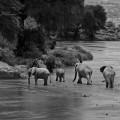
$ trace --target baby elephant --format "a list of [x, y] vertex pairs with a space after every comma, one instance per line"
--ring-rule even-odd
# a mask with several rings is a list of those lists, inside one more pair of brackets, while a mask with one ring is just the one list
[[37, 80], [39, 79], [43, 79], [44, 80], [44, 84], [46, 87], [47, 84], [49, 74], [50, 76], [50, 71], [49, 73], [48, 69], [44, 68], [41, 68], [33, 67], [29, 69], [28, 72], [28, 83], [30, 86], [30, 76], [33, 75], [34, 75], [35, 83], [36, 86], [37, 84]]
[[62, 82], [62, 78], [64, 83], [65, 81], [65, 73], [64, 69], [60, 68], [61, 69], [57, 69], [56, 72], [56, 80], [57, 82], [59, 77], [59, 82]]
[[114, 78], [116, 74], [113, 68], [114, 67], [108, 66], [104, 66], [100, 68], [100, 72], [102, 72], [103, 76], [105, 79], [106, 84], [106, 88], [108, 88], [108, 86], [111, 88], [115, 87], [113, 86], [114, 84]]

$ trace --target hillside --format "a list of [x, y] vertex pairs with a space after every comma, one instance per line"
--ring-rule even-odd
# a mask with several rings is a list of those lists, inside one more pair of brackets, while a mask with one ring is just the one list
[[107, 21], [113, 21], [117, 27], [120, 23], [120, 0], [85, 0], [85, 5], [94, 5], [98, 4], [103, 6], [105, 8], [107, 15], [107, 19], [108, 17]]

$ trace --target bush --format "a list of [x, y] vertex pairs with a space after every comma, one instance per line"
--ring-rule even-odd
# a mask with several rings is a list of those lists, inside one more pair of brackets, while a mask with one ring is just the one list
[[24, 59], [20, 57], [17, 57], [15, 61], [16, 64], [19, 65], [26, 65], [30, 66], [32, 64], [33, 60], [34, 59]]
[[62, 58], [66, 56], [67, 52], [64, 50], [57, 49], [59, 50], [56, 50], [53, 52], [53, 56]]
[[13, 51], [8, 48], [0, 48], [0, 61], [2, 61], [8, 63], [8, 64], [13, 66], [15, 63], [15, 57]]
[[72, 48], [76, 50], [81, 53], [86, 53], [88, 52], [81, 47], [79, 46], [73, 46]]
[[34, 45], [31, 45], [30, 47], [29, 45], [29, 49], [31, 50], [24, 52], [24, 57], [28, 59], [29, 58], [34, 58], [32, 59], [38, 58], [42, 56], [42, 52], [38, 49], [40, 48], [38, 48]]
[[54, 56], [58, 59], [60, 59], [58, 60], [62, 62], [62, 64], [70, 66], [75, 64], [75, 59], [76, 59], [74, 54], [72, 54], [72, 52], [65, 50], [57, 49], [59, 50], [55, 50], [53, 53], [53, 57]]
[[61, 63], [62, 66], [63, 64], [69, 66], [73, 66], [77, 61], [77, 57], [80, 61], [80, 59], [83, 60], [92, 60], [93, 59], [93, 55], [89, 52], [84, 50], [84, 49], [79, 46], [75, 46], [69, 49], [65, 48], [65, 47], [62, 49], [57, 49], [53, 51], [52, 52], [51, 54], [56, 57], [54, 58]]

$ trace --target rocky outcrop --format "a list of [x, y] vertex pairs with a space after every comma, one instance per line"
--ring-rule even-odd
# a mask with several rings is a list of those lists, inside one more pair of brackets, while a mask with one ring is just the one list
[[0, 79], [18, 79], [25, 78], [25, 76], [23, 75], [25, 68], [23, 69], [19, 67], [16, 66], [16, 67], [9, 66], [8, 64], [0, 61]]

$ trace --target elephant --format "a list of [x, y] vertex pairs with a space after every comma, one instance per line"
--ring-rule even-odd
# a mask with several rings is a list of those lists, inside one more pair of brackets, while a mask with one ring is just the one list
[[29, 69], [28, 72], [28, 83], [30, 86], [30, 76], [33, 75], [34, 75], [35, 83], [36, 86], [37, 84], [37, 80], [40, 79], [44, 79], [44, 86], [47, 86], [48, 77], [50, 74], [50, 73], [47, 68], [41, 68], [33, 67]]
[[46, 64], [45, 66], [44, 61], [42, 61], [42, 60], [38, 58], [39, 59], [35, 59], [32, 64], [32, 67], [45, 68], [46, 68]]
[[53, 56], [48, 56], [45, 61], [45, 66], [46, 64], [47, 68], [50, 72], [51, 73], [53, 73], [53, 70], [55, 66], [55, 57]]
[[[103, 76], [105, 79], [106, 84], [106, 88], [108, 88], [109, 85], [109, 88], [113, 88], [114, 86], [114, 78], [116, 74], [113, 68], [114, 67], [108, 66], [103, 66], [100, 68], [100, 72], [104, 75]], [[104, 82], [104, 81], [103, 80], [103, 82]]]
[[82, 84], [82, 80], [80, 79], [85, 78], [87, 79], [87, 85], [92, 85], [91, 77], [93, 72], [91, 68], [92, 67], [90, 67], [87, 65], [82, 64], [82, 60], [79, 61], [79, 62], [75, 64], [75, 76], [73, 82], [76, 80], [77, 74], [78, 72], [78, 76], [79, 78], [77, 83], [80, 84]]
[[56, 80], [57, 82], [59, 77], [59, 82], [62, 82], [62, 78], [64, 83], [65, 81], [65, 73], [64, 69], [60, 68], [56, 70]]

